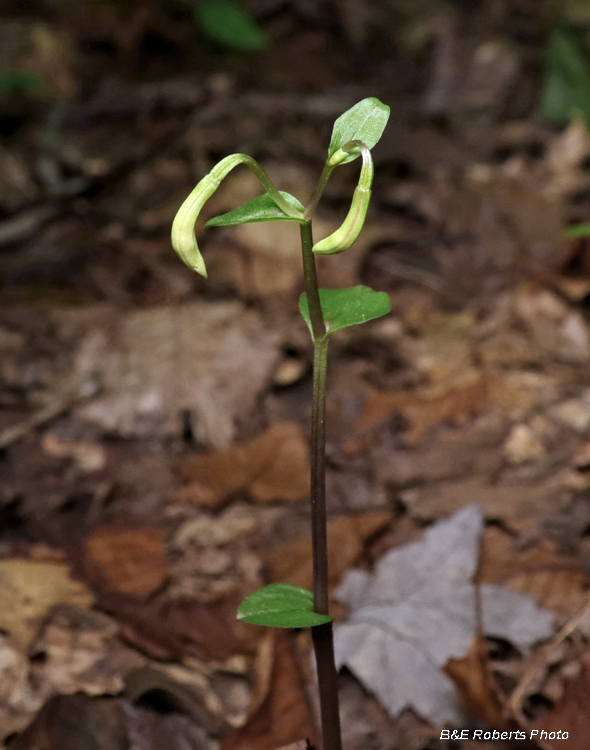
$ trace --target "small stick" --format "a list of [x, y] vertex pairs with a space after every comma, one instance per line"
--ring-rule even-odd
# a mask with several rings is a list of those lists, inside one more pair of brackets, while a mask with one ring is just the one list
[[[522, 705], [528, 688], [541, 669], [545, 666], [557, 647], [576, 630], [582, 620], [590, 614], [590, 601], [588, 601], [574, 617], [569, 620], [552, 641], [539, 650], [528, 666], [523, 676], [510, 697], [507, 706], [512, 715], [520, 726], [526, 727], [528, 723], [522, 711]], [[535, 740], [543, 750], [554, 750], [552, 746], [546, 744], [541, 740]]]
[[21, 439], [36, 428], [50, 421], [61, 414], [67, 411], [75, 404], [91, 398], [97, 394], [101, 386], [96, 376], [91, 375], [74, 381], [70, 381], [51, 396], [47, 404], [41, 407], [28, 417], [19, 422], [0, 431], [0, 450], [5, 448]]

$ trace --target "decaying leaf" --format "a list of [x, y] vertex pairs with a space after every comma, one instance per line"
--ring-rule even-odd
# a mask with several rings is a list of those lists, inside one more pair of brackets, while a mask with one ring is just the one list
[[181, 414], [187, 411], [192, 417], [193, 430], [199, 440], [219, 448], [228, 446], [233, 439], [236, 419], [248, 417], [259, 394], [270, 380], [273, 367], [279, 356], [278, 334], [265, 327], [259, 315], [236, 302], [213, 303], [209, 301], [180, 306], [139, 309], [124, 314], [112, 308], [89, 308], [72, 312], [57, 310], [52, 313], [65, 340], [83, 337], [76, 356], [75, 368], [79, 373], [96, 372], [103, 386], [103, 394], [77, 410], [77, 417], [100, 425], [104, 430], [124, 436], [181, 434], [182, 426]]
[[373, 427], [386, 421], [395, 414], [401, 414], [408, 420], [409, 427], [404, 434], [408, 443], [415, 443], [426, 435], [431, 425], [443, 420], [448, 420], [461, 425], [465, 423], [469, 417], [484, 410], [487, 405], [487, 384], [483, 373], [473, 368], [468, 368], [461, 373], [436, 385], [426, 387], [416, 392], [393, 392], [369, 391], [364, 412], [353, 429], [354, 435], [361, 435]]
[[573, 363], [587, 362], [590, 357], [590, 339], [585, 321], [580, 311], [573, 309], [551, 291], [539, 287], [534, 284], [524, 284], [517, 291], [514, 298], [514, 311], [516, 316], [526, 327], [531, 338], [539, 349], [547, 356]]
[[26, 653], [10, 644], [6, 638], [0, 637], [0, 743], [5, 736], [25, 728], [36, 711], [41, 707], [43, 699], [35, 689], [30, 678], [30, 663]]
[[557, 379], [552, 375], [540, 372], [531, 372], [524, 370], [505, 371], [501, 370], [490, 370], [489, 375], [489, 406], [500, 412], [510, 419], [523, 419], [537, 407], [543, 407], [555, 399], [559, 391]]
[[54, 608], [39, 637], [34, 642], [31, 649], [32, 654], [42, 654], [43, 658], [32, 665], [33, 681], [42, 700], [55, 693], [73, 694], [80, 691], [90, 696], [107, 694], [116, 695], [124, 689], [124, 676], [130, 669], [143, 667], [146, 660], [139, 652], [123, 644], [119, 638], [119, 627], [115, 620], [100, 611], [83, 609], [69, 605], [61, 605]]
[[[417, 335], [401, 337], [398, 342], [400, 352], [417, 372], [427, 378], [427, 384], [408, 391], [368, 391], [363, 412], [355, 424], [347, 447], [352, 450], [358, 448], [364, 434], [398, 414], [408, 422], [404, 435], [409, 444], [415, 444], [426, 435], [431, 425], [441, 421], [462, 425], [473, 415], [492, 410], [500, 412], [511, 419], [522, 420], [537, 406], [547, 406], [559, 397], [559, 379], [545, 366], [539, 372], [531, 371], [530, 364], [562, 362], [577, 364], [585, 362], [590, 355], [590, 340], [586, 324], [578, 310], [573, 309], [550, 291], [534, 284], [523, 284], [518, 290], [499, 299], [493, 314], [480, 325], [471, 313], [451, 314], [430, 311], [418, 317], [411, 310], [404, 323]], [[554, 407], [555, 417], [579, 430], [585, 429], [590, 421], [588, 404], [578, 399]], [[511, 444], [509, 454], [517, 464], [522, 451]], [[542, 445], [529, 446], [526, 453], [542, 454]]]
[[[478, 506], [470, 505], [446, 520], [430, 528], [422, 540], [391, 551], [378, 561], [374, 574], [358, 570], [348, 572], [337, 592], [337, 598], [349, 606], [350, 616], [335, 631], [336, 660], [339, 666], [346, 664], [368, 689], [375, 693], [390, 714], [396, 717], [405, 707], [412, 707], [419, 715], [436, 724], [462, 721], [450, 679], [440, 670], [450, 660], [466, 656], [475, 633], [474, 588], [471, 581], [477, 565], [479, 542], [483, 524], [482, 513]], [[526, 650], [536, 641], [551, 634], [553, 615], [540, 609], [532, 598], [497, 586], [487, 584], [482, 586], [483, 619], [485, 634], [507, 639], [521, 650]]]
[[428, 519], [438, 519], [450, 511], [455, 511], [476, 498], [483, 508], [486, 517], [501, 518], [507, 523], [527, 521], [530, 525], [552, 516], [564, 503], [564, 494], [562, 485], [560, 480], [550, 477], [544, 482], [532, 483], [511, 480], [494, 482], [492, 477], [484, 475], [476, 475], [422, 487], [411, 488], [401, 493], [402, 499], [411, 510], [412, 515], [417, 518]]
[[166, 550], [162, 532], [158, 529], [151, 527], [128, 528], [116, 527], [103, 527], [93, 534], [86, 540], [85, 550], [87, 570], [91, 576], [98, 576], [107, 587], [126, 594], [145, 596], [157, 589], [163, 582], [166, 575]]
[[81, 583], [72, 579], [67, 565], [62, 563], [40, 562], [23, 559], [6, 559], [0, 561], [0, 629], [9, 634], [10, 641], [26, 650], [34, 636], [41, 620], [54, 605], [65, 603], [83, 607], [92, 605], [93, 597], [89, 590]]
[[[24, 730], [48, 697], [57, 693], [71, 694], [81, 692], [91, 695], [118, 694], [124, 687], [123, 677], [129, 669], [143, 665], [146, 659], [136, 651], [122, 644], [118, 636], [118, 625], [104, 613], [70, 605], [56, 605], [44, 622], [41, 635], [32, 642], [27, 653], [9, 644], [8, 638], [0, 637], [0, 740], [14, 732]], [[42, 655], [41, 659], [30, 659], [28, 655]]]
[[277, 500], [296, 501], [309, 497], [309, 466], [308, 447], [301, 428], [297, 423], [280, 423], [274, 425], [257, 437], [246, 443], [213, 453], [190, 456], [182, 460], [179, 467], [179, 474], [190, 483], [179, 492], [181, 499], [198, 505], [216, 506], [233, 493], [247, 491], [255, 501], [262, 502]]
[[158, 664], [157, 668], [147, 666], [129, 671], [125, 676], [125, 698], [135, 705], [140, 706], [156, 695], [160, 697], [162, 703], [173, 707], [175, 712], [190, 716], [203, 731], [216, 737], [226, 736], [232, 730], [226, 716], [222, 716], [222, 707], [218, 698], [211, 688], [204, 674], [193, 667], [188, 668], [173, 664], [163, 665]]
[[213, 750], [218, 745], [188, 717], [179, 712], [160, 713], [133, 706], [123, 700], [110, 697], [91, 698], [81, 693], [74, 695], [54, 695], [46, 702], [28, 728], [10, 743], [14, 750], [62, 750], [66, 748], [94, 748], [98, 750], [125, 750], [130, 747], [140, 750]]
[[507, 433], [508, 421], [496, 413], [488, 413], [475, 419], [460, 430], [451, 425], [438, 427], [431, 440], [427, 439], [415, 446], [409, 446], [404, 450], [396, 450], [394, 457], [387, 443], [373, 451], [375, 458], [375, 473], [378, 480], [400, 488], [422, 484], [431, 484], [460, 478], [482, 470], [486, 471], [491, 467], [492, 471], [503, 462], [500, 448]]
[[[579, 677], [567, 686], [562, 699], [548, 715], [537, 721], [530, 727], [529, 733], [536, 732], [535, 739], [543, 739], [546, 748], [557, 748], [563, 745], [567, 745], [568, 750], [587, 750], [590, 731], [590, 662], [587, 658], [583, 664], [582, 672]], [[567, 741], [556, 739], [558, 732], [568, 733]]]
[[532, 595], [540, 605], [571, 617], [581, 609], [587, 600], [587, 576], [576, 558], [558, 554], [556, 542], [549, 540], [544, 540], [533, 546], [521, 550], [516, 547], [513, 537], [496, 527], [490, 527], [484, 532], [481, 577], [483, 582], [506, 586], [515, 591]]
[[[75, 747], [83, 742], [100, 749], [123, 750], [126, 746], [124, 713], [122, 705], [114, 698], [106, 698], [94, 699], [80, 693], [75, 695], [55, 695], [49, 698], [27, 729], [14, 740], [13, 747], [17, 750], [58, 750], [58, 748]], [[71, 721], [73, 716], [77, 717], [75, 721]]]
[[[179, 528], [172, 542], [174, 549], [183, 549], [188, 545], [194, 545], [204, 548], [209, 548], [228, 545], [257, 528], [261, 520], [260, 514], [244, 504], [233, 504], [220, 514], [213, 515], [204, 511], [195, 518], [188, 521]], [[270, 512], [271, 524], [276, 514]]]
[[49, 455], [58, 458], [64, 458], [71, 459], [77, 467], [84, 471], [90, 472], [102, 469], [106, 463], [106, 452], [103, 446], [98, 443], [94, 443], [89, 441], [73, 441], [61, 440], [59, 436], [49, 432], [44, 435], [42, 441], [43, 450]]
[[432, 383], [440, 383], [458, 374], [473, 365], [472, 342], [477, 322], [476, 317], [472, 311], [456, 313], [444, 313], [437, 309], [426, 312], [419, 312], [411, 309], [406, 312], [405, 324], [415, 335], [407, 335], [399, 339], [400, 354], [408, 360], [417, 371], [427, 376]]
[[503, 447], [504, 454], [509, 463], [516, 465], [543, 457], [547, 454], [541, 438], [531, 426], [526, 424], [521, 423], [514, 425]]
[[[337, 518], [327, 524], [329, 584], [335, 586], [347, 569], [357, 560], [363, 549], [364, 542], [374, 534], [391, 522], [391, 512], [381, 511], [353, 516]], [[271, 581], [291, 583], [308, 589], [312, 587], [313, 569], [311, 540], [307, 537], [297, 539], [270, 552], [266, 558], [271, 570]]]
[[209, 657], [216, 659], [226, 659], [234, 653], [254, 652], [260, 636], [260, 627], [236, 620], [237, 606], [243, 597], [239, 592], [208, 602], [202, 602], [187, 600], [179, 600], [171, 603], [166, 609], [162, 625], [191, 650], [197, 649]]
[[266, 660], [266, 671], [269, 671], [269, 679], [264, 680], [267, 690], [261, 698], [244, 726], [237, 730], [222, 743], [222, 750], [269, 750], [292, 743], [297, 747], [299, 739], [306, 738], [313, 742], [315, 737], [315, 731], [312, 717], [299, 667], [293, 648], [292, 637], [287, 631], [275, 630], [272, 635], [272, 650], [267, 650], [263, 655]]
[[468, 654], [462, 659], [449, 659], [443, 671], [453, 680], [459, 704], [471, 718], [478, 719], [495, 728], [508, 728], [508, 724], [493, 676], [487, 668], [487, 664], [480, 657], [481, 649], [486, 646], [477, 637], [472, 641]]

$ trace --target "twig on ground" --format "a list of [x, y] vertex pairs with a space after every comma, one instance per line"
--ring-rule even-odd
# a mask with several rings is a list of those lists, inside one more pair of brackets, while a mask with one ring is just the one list
[[0, 449], [4, 449], [19, 440], [38, 427], [50, 421], [59, 415], [67, 411], [76, 404], [94, 397], [100, 391], [100, 383], [96, 375], [88, 375], [82, 378], [78, 378], [73, 381], [68, 381], [65, 386], [51, 395], [47, 403], [25, 419], [0, 431]]

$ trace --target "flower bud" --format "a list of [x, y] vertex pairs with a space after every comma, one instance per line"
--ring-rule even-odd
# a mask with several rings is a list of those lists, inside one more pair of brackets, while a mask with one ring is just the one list
[[351, 247], [358, 237], [364, 224], [372, 191], [357, 187], [354, 193], [352, 203], [348, 214], [345, 220], [338, 230], [331, 235], [317, 243], [313, 247], [313, 253], [327, 255], [340, 253]]
[[371, 187], [373, 175], [373, 164], [369, 149], [363, 143], [362, 148], [363, 163], [359, 180], [349, 211], [342, 225], [331, 235], [315, 244], [312, 249], [315, 254], [337, 254], [351, 247], [358, 237], [364, 225], [371, 195]]

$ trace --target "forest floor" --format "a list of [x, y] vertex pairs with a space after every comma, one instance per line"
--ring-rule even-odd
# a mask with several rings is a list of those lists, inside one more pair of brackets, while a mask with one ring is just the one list
[[[223, 49], [207, 39], [173, 3], [32, 3], [24, 16], [9, 1], [0, 21], [0, 125], [0, 742], [10, 750], [114, 749], [147, 750], [302, 750], [318, 736], [308, 633], [258, 628], [235, 621], [236, 605], [246, 594], [271, 581], [311, 585], [308, 484], [312, 346], [298, 307], [302, 278], [298, 232], [279, 223], [206, 230], [199, 236], [210, 278], [199, 278], [181, 263], [169, 244], [170, 225], [183, 199], [220, 158], [239, 151], [256, 157], [280, 187], [305, 201], [321, 172], [334, 119], [359, 100], [374, 95], [392, 107], [390, 123], [375, 151], [375, 183], [365, 231], [351, 250], [317, 262], [321, 286], [333, 288], [365, 284], [391, 297], [392, 315], [334, 335], [330, 351], [327, 431], [330, 579], [340, 641], [342, 718], [345, 750], [474, 750], [478, 748], [587, 748], [590, 727], [590, 243], [563, 235], [566, 226], [590, 220], [590, 135], [582, 119], [552, 128], [537, 115], [544, 84], [544, 40], [558, 21], [549, 2], [479, 3], [258, 0], [248, 5], [269, 39], [267, 49], [252, 54]], [[358, 177], [358, 161], [334, 173], [313, 225], [318, 239], [340, 226]], [[204, 219], [234, 208], [261, 193], [252, 174], [236, 169], [204, 208]], [[375, 603], [394, 579], [400, 582], [378, 621], [362, 621], [358, 581]], [[42, 85], [15, 92], [14, 70], [41, 75]], [[483, 601], [483, 621], [472, 606], [474, 589]]]

